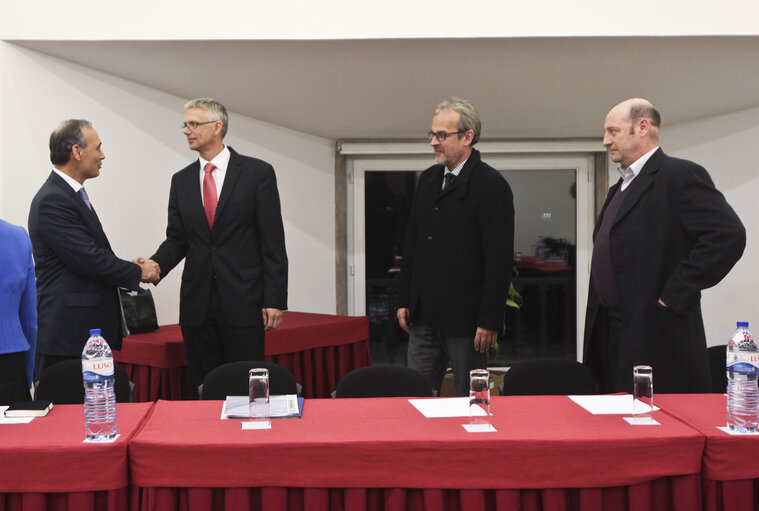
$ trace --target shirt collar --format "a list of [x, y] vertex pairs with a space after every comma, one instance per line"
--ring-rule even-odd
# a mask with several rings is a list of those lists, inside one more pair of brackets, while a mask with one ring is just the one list
[[53, 172], [60, 176], [76, 193], [84, 186], [57, 168], [53, 168]]
[[453, 173], [457, 177], [468, 160], [470, 158], [468, 157], [460, 163], [455, 167], [451, 169], [446, 168], [444, 174]]
[[[229, 161], [231, 154], [228, 147], [225, 145], [221, 152], [210, 161], [217, 169], [223, 172], [226, 171]], [[199, 157], [201, 172], [205, 167], [205, 165], [210, 162], [205, 160], [201, 157]]]
[[631, 180], [639, 174], [643, 167], [657, 149], [658, 150], [660, 146], [656, 146], [648, 152], [643, 155], [637, 160], [628, 167], [624, 169], [621, 165], [617, 167], [617, 170], [625, 181]]

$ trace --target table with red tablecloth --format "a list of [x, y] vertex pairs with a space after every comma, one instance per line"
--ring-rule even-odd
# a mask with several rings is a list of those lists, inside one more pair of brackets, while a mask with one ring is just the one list
[[702, 464], [704, 511], [738, 511], [759, 509], [759, 435], [732, 435], [718, 429], [726, 424], [726, 398], [724, 394], [713, 394], [691, 395], [664, 395], [654, 396], [655, 404], [699, 431], [706, 437]]
[[0, 510], [9, 511], [127, 511], [129, 495], [128, 462], [128, 442], [153, 407], [153, 403], [126, 403], [117, 405], [117, 420], [119, 437], [112, 443], [82, 443], [85, 437], [83, 405], [55, 405], [47, 416], [35, 418], [29, 424], [0, 424]]
[[666, 412], [654, 412], [661, 426], [631, 426], [618, 415], [592, 415], [565, 396], [493, 397], [491, 422], [498, 431], [489, 433], [467, 433], [462, 426], [469, 418], [426, 418], [404, 398], [306, 400], [302, 419], [275, 419], [270, 430], [241, 430], [242, 420], [220, 420], [221, 401], [158, 401], [151, 416], [130, 444], [130, 476], [134, 488], [132, 505], [144, 511], [225, 509], [229, 511], [246, 510], [340, 509], [351, 510], [380, 509], [545, 510], [659, 509], [690, 511], [701, 508], [700, 470], [704, 436]]
[[[298, 383], [302, 384], [304, 397], [328, 397], [335, 389], [338, 381], [350, 370], [372, 364], [369, 340], [369, 322], [367, 316], [355, 317], [285, 311], [283, 323], [276, 331], [266, 333], [265, 360], [280, 364], [292, 371]], [[155, 332], [134, 335], [124, 338], [121, 351], [114, 351], [115, 360], [124, 366], [134, 385], [134, 401], [150, 401], [158, 399], [180, 400], [189, 398], [189, 387], [186, 355], [179, 325], [162, 326]]]

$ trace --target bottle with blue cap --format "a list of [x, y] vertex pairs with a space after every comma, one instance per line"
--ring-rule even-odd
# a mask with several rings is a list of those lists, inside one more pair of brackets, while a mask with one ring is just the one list
[[85, 394], [84, 399], [85, 427], [87, 439], [91, 441], [104, 441], [112, 439], [117, 435], [116, 400], [114, 384], [114, 363], [111, 349], [106, 341], [101, 335], [101, 329], [92, 329], [82, 352], [82, 368], [83, 382]]
[[756, 383], [759, 375], [759, 347], [748, 328], [748, 322], [737, 322], [737, 328], [731, 337], [727, 347], [727, 362], [726, 366], [727, 374], [727, 427], [732, 431], [740, 433], [756, 433], [759, 420], [759, 388]]

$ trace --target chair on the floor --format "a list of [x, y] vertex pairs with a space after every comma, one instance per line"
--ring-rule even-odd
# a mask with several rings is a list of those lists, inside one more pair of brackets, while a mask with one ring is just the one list
[[[84, 400], [84, 391], [81, 360], [76, 359], [59, 362], [45, 369], [41, 375], [35, 393], [35, 400], [50, 400], [55, 404], [82, 404]], [[114, 390], [117, 402], [130, 402], [132, 393], [129, 379], [125, 369], [118, 364], [114, 364]]]
[[298, 392], [295, 376], [286, 368], [275, 363], [263, 361], [237, 361], [221, 365], [208, 373], [203, 382], [201, 400], [225, 400], [228, 395], [249, 395], [249, 370], [253, 368], [265, 368], [269, 370], [269, 389], [270, 395], [297, 394]]
[[590, 368], [575, 360], [560, 358], [538, 358], [514, 364], [506, 373], [502, 384], [502, 395], [585, 395], [597, 393], [597, 387], [595, 378]]
[[712, 392], [717, 393], [725, 393], [727, 388], [726, 359], [726, 353], [727, 345], [721, 345], [708, 347], [708, 355], [710, 366], [710, 370], [712, 386]]
[[429, 397], [433, 396], [431, 386], [426, 378], [418, 372], [408, 367], [379, 364], [355, 369], [347, 373], [338, 383], [335, 395], [336, 398], [400, 397]]

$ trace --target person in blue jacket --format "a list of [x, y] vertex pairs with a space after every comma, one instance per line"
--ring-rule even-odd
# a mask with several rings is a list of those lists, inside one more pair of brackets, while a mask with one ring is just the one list
[[0, 266], [3, 270], [0, 274], [0, 405], [6, 405], [11, 403], [30, 399], [29, 390], [32, 382], [37, 334], [37, 321], [35, 275], [30, 238], [24, 228], [0, 220]]

